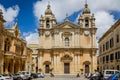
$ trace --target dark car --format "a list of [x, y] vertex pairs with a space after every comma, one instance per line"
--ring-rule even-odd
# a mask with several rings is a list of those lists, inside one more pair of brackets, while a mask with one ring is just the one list
[[37, 73], [31, 73], [31, 78], [38, 78]]

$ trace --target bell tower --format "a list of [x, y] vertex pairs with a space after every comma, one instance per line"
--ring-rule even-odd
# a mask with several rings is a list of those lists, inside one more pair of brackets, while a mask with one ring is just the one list
[[89, 8], [88, 9], [88, 4], [86, 3], [83, 10], [82, 14], [79, 16], [78, 23], [80, 27], [85, 28], [93, 28], [94, 27], [95, 29], [95, 21], [94, 14], [91, 15], [91, 12]]
[[47, 8], [45, 11], [45, 16], [41, 15], [40, 22], [40, 28], [43, 29], [49, 29], [53, 28], [56, 24], [56, 19], [53, 13], [52, 12], [50, 4], [49, 5], [48, 3]]
[[97, 29], [95, 23], [95, 19], [94, 14], [91, 14], [91, 12], [88, 6], [87, 1], [84, 6], [83, 12], [82, 13], [79, 17], [78, 20], [78, 24], [79, 26], [82, 30], [83, 34], [85, 38], [91, 40], [89, 44], [90, 46], [90, 47], [94, 48], [92, 47], [96, 47], [96, 33]]
[[[40, 19], [40, 28], [39, 28], [40, 46], [45, 47], [45, 48], [50, 48], [52, 46], [52, 43], [51, 43], [53, 38], [53, 28], [57, 25], [57, 22], [55, 17], [51, 9], [51, 7], [50, 4], [48, 4], [46, 10], [45, 10], [45, 15], [43, 16], [42, 14]], [[45, 40], [46, 42], [44, 42]], [[51, 44], [51, 45], [50, 45]]]

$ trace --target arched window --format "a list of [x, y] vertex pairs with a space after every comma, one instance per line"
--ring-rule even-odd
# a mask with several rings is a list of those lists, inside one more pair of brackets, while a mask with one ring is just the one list
[[68, 47], [69, 45], [69, 38], [65, 38], [65, 46]]
[[48, 18], [46, 22], [46, 27], [49, 28], [50, 26], [50, 22]]
[[9, 39], [7, 39], [5, 40], [4, 51], [9, 51], [10, 49], [10, 43]]
[[88, 27], [89, 25], [89, 21], [87, 17], [85, 20], [85, 27]]

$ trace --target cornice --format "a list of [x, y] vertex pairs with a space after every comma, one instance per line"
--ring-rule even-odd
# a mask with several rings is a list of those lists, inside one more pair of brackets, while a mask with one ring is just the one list
[[112, 32], [118, 27], [120, 27], [117, 25], [120, 25], [120, 19], [118, 19], [111, 27], [108, 31], [104, 33], [102, 37], [99, 39], [98, 43], [99, 43], [107, 36]]

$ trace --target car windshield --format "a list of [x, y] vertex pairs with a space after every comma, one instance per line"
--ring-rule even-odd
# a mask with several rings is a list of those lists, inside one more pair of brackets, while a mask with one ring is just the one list
[[106, 74], [114, 74], [114, 71], [106, 71]]

